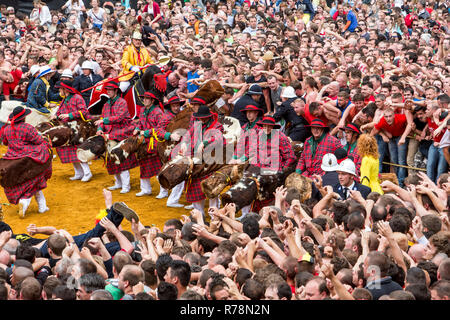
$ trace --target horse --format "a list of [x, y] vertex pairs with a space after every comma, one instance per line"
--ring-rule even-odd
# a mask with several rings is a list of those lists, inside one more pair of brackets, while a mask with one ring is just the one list
[[[144, 92], [148, 91], [152, 92], [162, 103], [164, 97], [164, 93], [166, 89], [167, 83], [166, 76], [167, 78], [168, 73], [163, 73], [160, 68], [155, 65], [152, 65], [146, 68], [141, 78], [140, 73], [136, 73], [130, 81], [132, 83], [126, 92], [121, 93], [121, 97], [125, 99], [127, 103], [129, 113], [132, 119], [139, 117], [140, 111], [144, 104], [143, 99], [139, 96], [144, 94]], [[104, 104], [109, 98], [104, 87], [111, 79], [103, 79], [91, 92], [90, 100], [88, 108], [89, 112], [94, 115], [100, 115]]]
[[147, 151], [145, 145], [145, 140], [143, 136], [132, 136], [125, 139], [120, 142], [114, 147], [113, 147], [109, 153], [109, 161], [113, 161], [116, 165], [120, 165], [121, 163], [125, 161], [128, 156], [134, 153], [136, 154], [137, 159], [141, 159], [147, 157]]
[[[202, 181], [201, 186], [203, 191], [207, 198], [212, 199], [220, 195], [221, 192], [228, 186], [232, 186], [236, 184], [244, 175], [244, 171], [248, 168], [249, 164], [247, 163], [242, 163], [244, 164], [226, 165], [218, 171], [214, 173], [206, 179]], [[291, 141], [291, 145], [293, 149], [296, 156], [297, 160], [299, 159], [303, 150], [303, 143], [299, 141]]]
[[49, 109], [50, 113], [46, 114], [40, 112], [33, 108], [28, 108], [23, 102], [19, 101], [14, 101], [2, 101], [0, 111], [0, 123], [4, 124], [8, 123], [9, 119], [9, 115], [13, 112], [14, 108], [18, 106], [21, 106], [31, 111], [31, 113], [25, 118], [25, 122], [35, 127], [40, 124], [44, 122], [49, 122], [54, 115], [55, 115], [58, 108], [53, 108]]
[[275, 192], [277, 187], [284, 185], [286, 179], [291, 173], [295, 171], [296, 163], [279, 171], [271, 173], [262, 168], [252, 165], [251, 165], [245, 170], [241, 179], [227, 191], [221, 195], [222, 202], [223, 204], [234, 203], [236, 204], [236, 211], [238, 211], [244, 207], [253, 203], [254, 199], [263, 202], [273, 199], [273, 195]]
[[69, 145], [78, 145], [84, 142], [90, 137], [95, 136], [97, 128], [92, 120], [85, 121], [83, 120], [75, 120], [67, 122], [62, 122], [56, 119], [54, 119], [48, 122], [44, 122], [37, 125], [36, 128], [40, 134], [44, 136], [48, 136], [49, 140], [52, 144], [52, 147], [59, 147]]

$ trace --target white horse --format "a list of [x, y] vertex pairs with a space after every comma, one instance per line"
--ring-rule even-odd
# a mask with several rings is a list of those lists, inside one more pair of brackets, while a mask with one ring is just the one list
[[23, 102], [17, 101], [4, 101], [1, 103], [0, 114], [0, 122], [8, 123], [8, 119], [9, 115], [13, 112], [14, 108], [18, 106], [22, 106], [26, 109], [31, 110], [31, 113], [26, 117], [25, 122], [35, 126], [41, 123], [50, 121], [51, 117], [56, 114], [58, 108], [54, 108], [50, 109], [50, 113], [46, 114], [40, 112], [33, 108], [29, 108], [24, 105]]

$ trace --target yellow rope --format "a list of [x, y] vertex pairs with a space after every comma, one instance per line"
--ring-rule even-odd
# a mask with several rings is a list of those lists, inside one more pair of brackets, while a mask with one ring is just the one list
[[105, 156], [105, 160], [103, 165], [104, 167], [107, 166], [108, 153], [108, 149], [106, 146]]
[[158, 142], [162, 142], [165, 140], [159, 140], [157, 136], [157, 134], [154, 129], [153, 127], [152, 130], [152, 134], [150, 138], [148, 150], [147, 151], [149, 152], [154, 149], [154, 140], [156, 140]]
[[81, 117], [84, 122], [89, 122], [92, 120], [90, 119], [86, 120], [83, 115], [82, 111], [78, 111]]

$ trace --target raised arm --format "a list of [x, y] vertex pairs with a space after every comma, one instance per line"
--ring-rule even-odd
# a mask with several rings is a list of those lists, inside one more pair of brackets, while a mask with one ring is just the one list
[[125, 236], [122, 232], [120, 232], [118, 228], [106, 217], [105, 217], [98, 223], [108, 231], [110, 231], [116, 238], [121, 248], [122, 249], [128, 253], [131, 254], [134, 249], [133, 245], [131, 243]]

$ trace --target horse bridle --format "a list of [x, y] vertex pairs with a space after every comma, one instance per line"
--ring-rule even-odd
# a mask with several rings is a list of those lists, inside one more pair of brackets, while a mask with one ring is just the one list
[[216, 173], [218, 173], [225, 177], [227, 185], [231, 185], [232, 180], [231, 180], [230, 176], [229, 176], [226, 174], [220, 171], [216, 171]]

